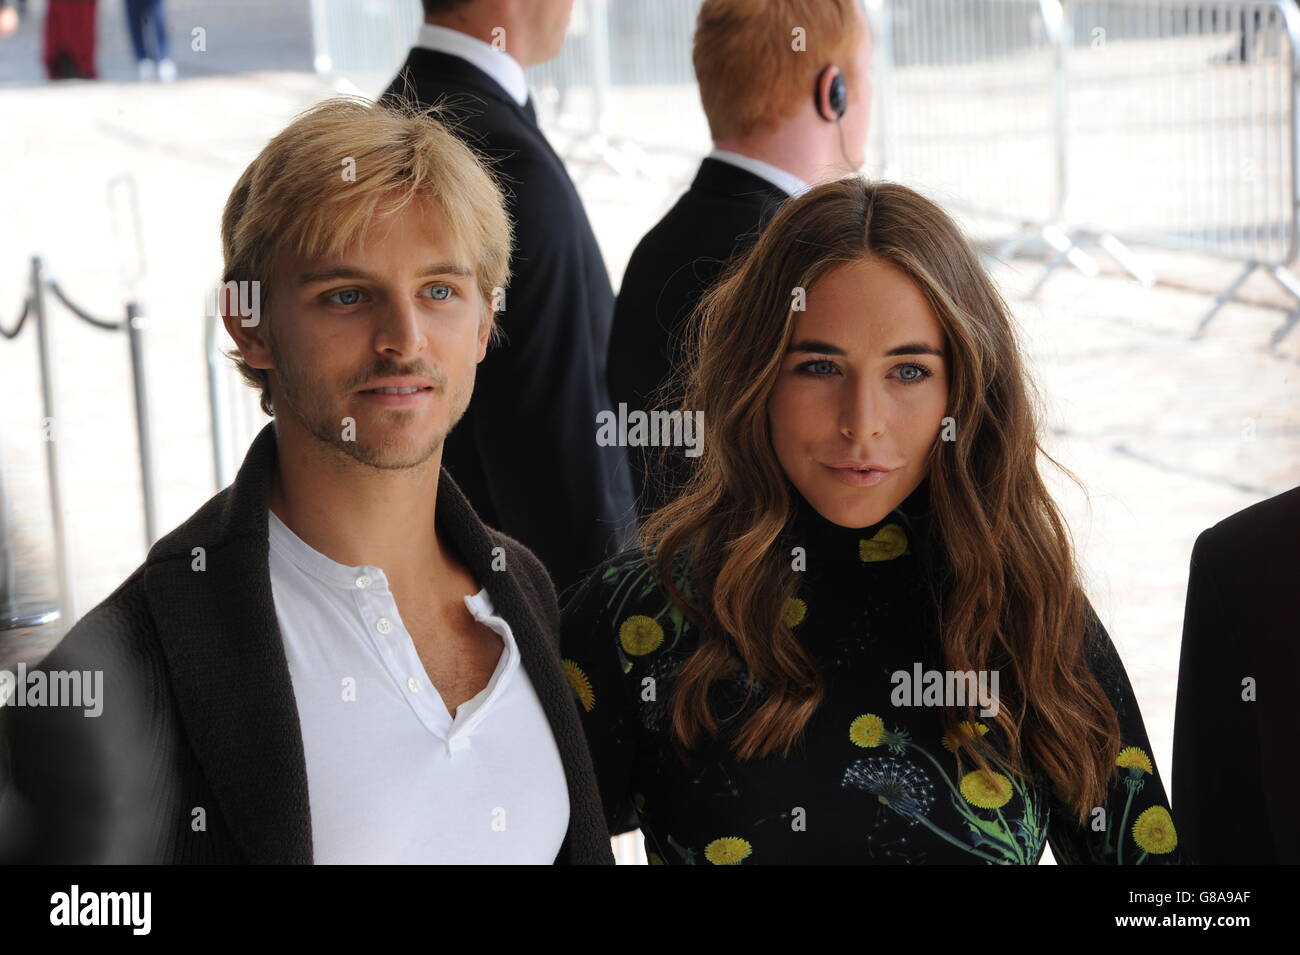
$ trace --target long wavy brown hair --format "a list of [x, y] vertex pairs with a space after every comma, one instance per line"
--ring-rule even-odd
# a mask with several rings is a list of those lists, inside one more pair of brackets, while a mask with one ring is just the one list
[[[945, 333], [950, 356], [949, 413], [956, 421], [956, 440], [936, 440], [928, 458], [933, 535], [945, 579], [935, 592], [945, 666], [953, 670], [1000, 670], [999, 714], [993, 718], [1005, 742], [996, 757], [1017, 774], [1044, 776], [1082, 823], [1092, 807], [1101, 804], [1120, 745], [1117, 715], [1088, 662], [1100, 627], [1079, 583], [1070, 534], [1039, 473], [1040, 455], [1078, 482], [1039, 446], [1040, 404], [1026, 370], [1008, 308], [956, 224], [940, 207], [906, 186], [851, 177], [818, 186], [783, 205], [749, 252], [735, 259], [694, 312], [682, 376], [669, 387], [684, 410], [702, 411], [708, 442], [676, 498], [647, 518], [641, 542], [668, 596], [697, 627], [702, 639], [678, 672], [670, 706], [674, 737], [684, 751], [719, 729], [707, 703], [710, 685], [740, 667], [769, 688], [731, 743], [740, 759], [790, 753], [825, 694], [821, 674], [782, 617], [799, 584], [782, 543], [795, 514], [796, 493], [774, 454], [766, 408], [794, 329], [793, 288], [810, 290], [827, 270], [874, 255], [906, 271], [926, 296]], [[949, 706], [941, 717], [950, 738], [981, 770], [992, 771], [984, 739], [960, 730], [960, 720], [978, 720], [973, 706]], [[679, 588], [673, 572], [687, 566], [689, 584]]]

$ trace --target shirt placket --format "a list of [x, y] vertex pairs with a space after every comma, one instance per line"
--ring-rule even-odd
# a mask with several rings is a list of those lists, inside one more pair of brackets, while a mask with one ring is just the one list
[[452, 727], [452, 718], [429, 678], [415, 650], [413, 641], [401, 620], [397, 607], [382, 570], [375, 567], [360, 567], [355, 579], [357, 606], [370, 643], [399, 692], [424, 726], [444, 743], [448, 742]]

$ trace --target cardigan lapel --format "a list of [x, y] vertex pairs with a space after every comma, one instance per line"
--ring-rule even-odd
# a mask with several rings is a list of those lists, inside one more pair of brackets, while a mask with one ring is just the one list
[[[144, 583], [187, 736], [236, 842], [252, 863], [310, 863], [313, 859], [306, 765], [301, 728], [270, 584], [267, 528], [270, 484], [277, 456], [273, 422], [256, 436], [233, 483], [152, 548]], [[525, 668], [546, 714], [562, 758], [571, 807], [570, 822], [559, 861], [608, 851], [608, 844], [575, 845], [574, 811], [591, 800], [583, 784], [593, 776], [581, 726], [557, 653], [558, 637], [545, 631], [557, 622], [545, 619], [545, 596], [521, 585], [520, 567], [494, 568], [498, 555], [522, 546], [485, 527], [445, 468], [439, 476], [437, 522], [479, 583], [489, 591], [495, 611], [510, 623]], [[195, 547], [203, 547], [206, 570], [194, 570]]]
[[484, 525], [445, 468], [439, 479], [437, 519], [479, 584], [487, 588], [495, 612], [509, 623], [521, 655], [521, 660], [545, 713], [563, 763], [570, 805], [570, 822], [557, 862], [571, 862], [576, 854], [579, 858], [596, 858], [609, 852], [608, 835], [598, 832], [595, 843], [585, 837], [587, 827], [575, 827], [574, 822], [590, 799], [583, 782], [595, 779], [571, 688], [559, 662], [558, 633], [549, 636], [545, 628], [558, 626], [558, 620], [544, 619], [546, 595], [535, 594], [521, 586], [520, 567], [494, 568], [494, 549], [502, 548], [504, 553], [523, 546]]
[[[155, 545], [150, 554], [144, 582], [186, 733], [235, 841], [252, 863], [311, 863], [312, 843], [305, 757], [295, 698], [271, 592], [267, 532], [270, 482], [276, 459], [274, 424], [268, 424], [254, 441], [233, 484]], [[205, 570], [193, 569], [197, 547], [204, 548]]]

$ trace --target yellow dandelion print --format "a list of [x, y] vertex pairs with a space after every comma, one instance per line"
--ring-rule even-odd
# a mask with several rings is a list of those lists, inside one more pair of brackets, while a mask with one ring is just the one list
[[951, 752], [956, 752], [958, 742], [978, 736], [983, 736], [989, 732], [988, 726], [981, 723], [973, 723], [969, 721], [962, 721], [959, 725], [959, 733], [962, 740], [955, 740], [948, 734], [944, 734], [940, 741], [943, 747]]
[[1116, 761], [1116, 766], [1133, 770], [1138, 770], [1147, 774], [1154, 774], [1154, 768], [1150, 757], [1140, 747], [1127, 747], [1120, 752]]
[[1139, 815], [1132, 828], [1133, 837], [1138, 846], [1150, 854], [1168, 854], [1177, 847], [1178, 841], [1172, 818], [1168, 810], [1162, 806], [1151, 806]]
[[986, 809], [998, 809], [1010, 800], [1013, 789], [1011, 781], [1004, 775], [996, 772], [991, 774], [991, 780], [978, 770], [974, 770], [962, 777], [960, 784], [961, 795], [972, 805]]
[[805, 601], [799, 598], [791, 598], [787, 605], [783, 615], [783, 621], [787, 627], [793, 628], [799, 625], [805, 618], [807, 611], [807, 605]]
[[595, 694], [590, 682], [584, 671], [573, 660], [565, 659], [562, 662], [565, 674], [577, 697], [586, 712], [591, 712], [595, 705]]
[[752, 853], [752, 845], [744, 839], [737, 837], [723, 837], [712, 841], [705, 848], [704, 853], [707, 860], [714, 865], [732, 865], [739, 864]]
[[849, 728], [849, 736], [851, 741], [858, 746], [866, 748], [876, 747], [884, 741], [886, 734], [885, 726], [882, 718], [874, 714], [863, 714], [854, 719]]
[[864, 539], [859, 541], [859, 557], [864, 562], [874, 562], [894, 559], [906, 552], [908, 541], [903, 529], [897, 524], [892, 523], [884, 526], [869, 540]]
[[619, 628], [619, 637], [622, 648], [629, 656], [642, 656], [652, 652], [662, 644], [664, 636], [663, 630], [659, 623], [649, 616], [641, 615], [632, 615]]

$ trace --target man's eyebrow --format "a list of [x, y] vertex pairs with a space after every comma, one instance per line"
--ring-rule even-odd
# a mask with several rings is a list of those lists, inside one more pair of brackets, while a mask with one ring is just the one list
[[[787, 351], [791, 353], [816, 353], [842, 356], [848, 354], [845, 350], [828, 342], [817, 340], [801, 340], [792, 344]], [[885, 357], [905, 355], [932, 355], [941, 358], [945, 357], [944, 352], [925, 342], [910, 342], [893, 347], [884, 353]]]
[[[335, 266], [318, 270], [303, 272], [298, 277], [298, 285], [305, 285], [341, 279], [355, 279], [378, 282], [379, 277], [367, 271], [349, 266]], [[417, 273], [417, 277], [422, 278], [437, 275], [449, 275], [461, 277], [468, 277], [473, 273], [461, 264], [453, 262], [438, 262], [426, 266]]]

